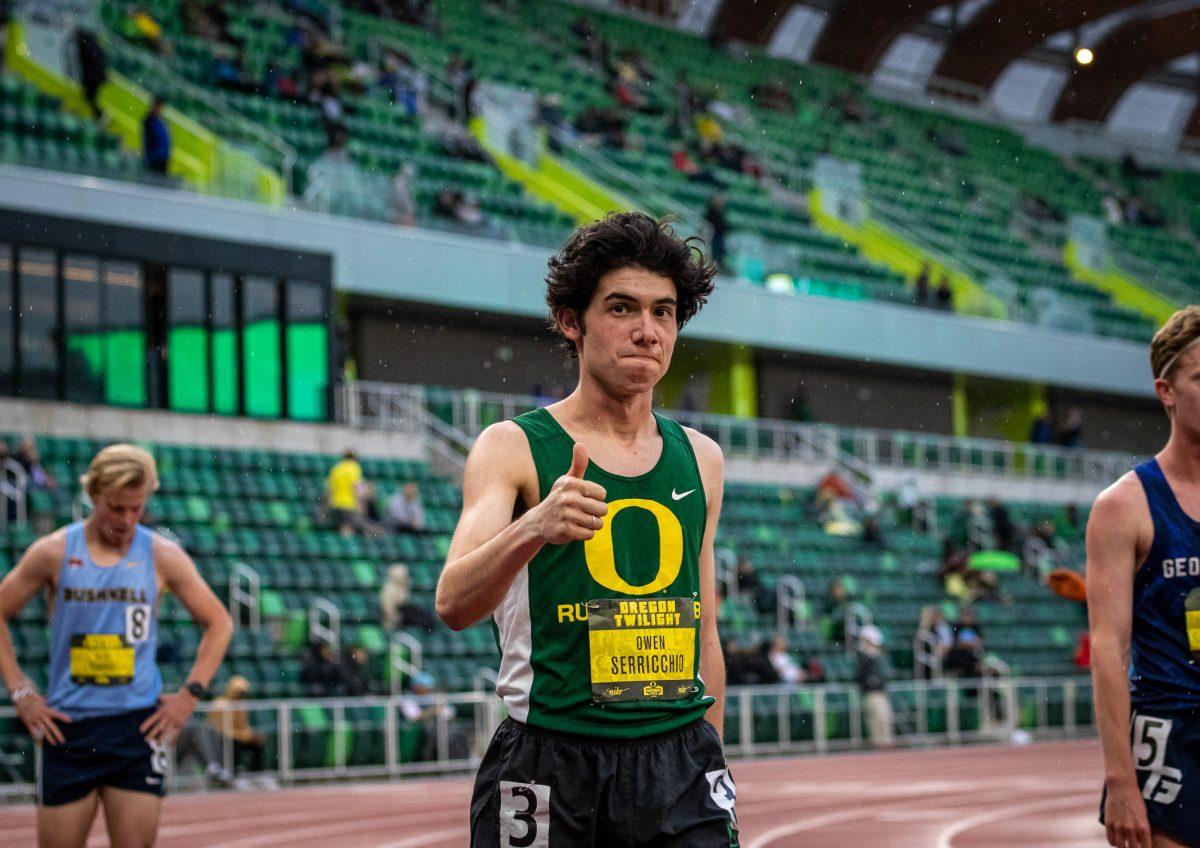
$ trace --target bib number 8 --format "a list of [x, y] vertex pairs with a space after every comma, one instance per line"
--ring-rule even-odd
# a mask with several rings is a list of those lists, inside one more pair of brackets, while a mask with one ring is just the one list
[[134, 604], [126, 607], [125, 641], [131, 645], [143, 643], [148, 638], [151, 622], [150, 618], [151, 612], [148, 604]]

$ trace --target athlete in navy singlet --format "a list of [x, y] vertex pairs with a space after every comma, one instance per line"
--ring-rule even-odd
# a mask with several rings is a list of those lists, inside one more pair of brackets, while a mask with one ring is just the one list
[[1087, 529], [1087, 580], [1095, 705], [1105, 764], [1105, 782], [1100, 814], [1110, 844], [1119, 848], [1200, 848], [1200, 390], [1200, 307], [1188, 307], [1172, 316], [1150, 344], [1155, 388], [1171, 422], [1171, 435], [1164, 449], [1101, 493], [1093, 508]]
[[[185, 723], [220, 665], [233, 628], [227, 613], [181, 548], [138, 524], [146, 502], [157, 486], [156, 466], [149, 452], [131, 445], [114, 445], [99, 452], [81, 481], [94, 506], [91, 517], [37, 540], [0, 584], [0, 672], [20, 718], [37, 741], [38, 848], [83, 848], [99, 805], [104, 804], [111, 846], [149, 848], [155, 842], [166, 778], [166, 746]], [[187, 684], [178, 692], [164, 695], [156, 660], [158, 599], [165, 590], [174, 593], [204, 632]], [[20, 669], [7, 625], [36, 593], [45, 590], [51, 596], [49, 686], [45, 699]]]

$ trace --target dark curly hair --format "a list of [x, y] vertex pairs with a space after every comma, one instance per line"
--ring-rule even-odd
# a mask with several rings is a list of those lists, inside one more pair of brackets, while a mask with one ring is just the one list
[[[703, 243], [696, 237], [682, 239], [665, 219], [657, 220], [643, 212], [612, 212], [602, 219], [576, 230], [557, 254], [549, 260], [546, 301], [550, 309], [552, 328], [562, 336], [558, 320], [560, 309], [572, 309], [580, 318], [591, 301], [601, 278], [609, 272], [629, 267], [637, 267], [670, 278], [676, 285], [676, 321], [680, 329], [699, 311], [713, 290], [716, 267], [705, 258], [697, 243]], [[578, 355], [575, 344], [564, 337], [564, 347], [574, 356]]]

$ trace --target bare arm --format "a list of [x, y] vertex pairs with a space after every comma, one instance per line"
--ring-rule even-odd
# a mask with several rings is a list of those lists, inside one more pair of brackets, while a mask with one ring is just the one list
[[[11, 696], [30, 684], [20, 667], [8, 625], [38, 592], [54, 585], [58, 569], [65, 554], [65, 538], [61, 531], [36, 541], [28, 550], [17, 565], [0, 583], [0, 674]], [[64, 741], [56, 722], [70, 720], [66, 715], [49, 708], [40, 694], [28, 692], [16, 704], [19, 716], [35, 738], [45, 737], [52, 745]]]
[[581, 446], [576, 446], [576, 459], [567, 475], [557, 480], [548, 498], [513, 521], [514, 508], [521, 489], [537, 491], [536, 473], [526, 438], [517, 425], [506, 422], [489, 427], [478, 439], [468, 459], [464, 477], [462, 513], [436, 591], [436, 609], [440, 618], [453, 629], [461, 630], [489, 616], [501, 602], [515, 578], [544, 545], [590, 539], [595, 533], [593, 517], [607, 513], [602, 486], [581, 480], [587, 457]]
[[700, 675], [704, 682], [706, 693], [716, 699], [705, 715], [723, 740], [724, 720], [725, 669], [718, 631], [717, 621], [720, 601], [716, 589], [714, 543], [723, 500], [723, 457], [719, 446], [711, 439], [691, 429], [686, 429], [697, 457], [707, 501], [707, 522], [700, 555], [701, 622], [700, 627]]
[[1087, 529], [1087, 588], [1095, 709], [1105, 765], [1105, 782], [1110, 794], [1105, 817], [1111, 845], [1149, 845], [1149, 827], [1136, 779], [1129, 734], [1130, 714], [1129, 675], [1134, 573], [1138, 565], [1139, 535], [1148, 516], [1145, 499], [1136, 477], [1127, 476], [1100, 495], [1093, 506]]
[[[223, 659], [232, 635], [232, 621], [227, 611], [200, 575], [191, 559], [179, 546], [160, 537], [154, 539], [155, 565], [165, 589], [175, 595], [191, 615], [193, 620], [203, 631], [195, 660], [187, 680], [195, 680], [208, 687]], [[198, 699], [184, 688], [177, 692], [160, 698], [160, 708], [144, 722], [141, 729], [148, 739], [173, 739], [195, 709]]]

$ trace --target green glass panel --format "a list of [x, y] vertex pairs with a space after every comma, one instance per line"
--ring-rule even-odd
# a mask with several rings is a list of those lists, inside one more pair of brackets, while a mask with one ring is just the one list
[[246, 375], [246, 388], [245, 407], [247, 415], [263, 417], [278, 417], [282, 414], [281, 393], [281, 370], [280, 327], [277, 319], [246, 324], [243, 334], [243, 344]]
[[213, 369], [213, 403], [214, 411], [220, 414], [237, 415], [238, 368], [235, 331], [231, 329], [213, 330], [212, 347]]
[[208, 333], [203, 327], [181, 327], [168, 331], [168, 393], [170, 409], [183, 412], [207, 412], [209, 408], [208, 361]]
[[144, 351], [145, 345], [144, 335], [141, 331], [123, 330], [110, 332], [106, 340], [106, 354], [105, 395], [107, 403], [126, 406], [144, 406], [146, 402], [145, 369]]
[[328, 332], [324, 324], [291, 324], [287, 329], [288, 373], [288, 416], [295, 419], [318, 421], [327, 418], [326, 401], [326, 391], [328, 379], [327, 358]]

